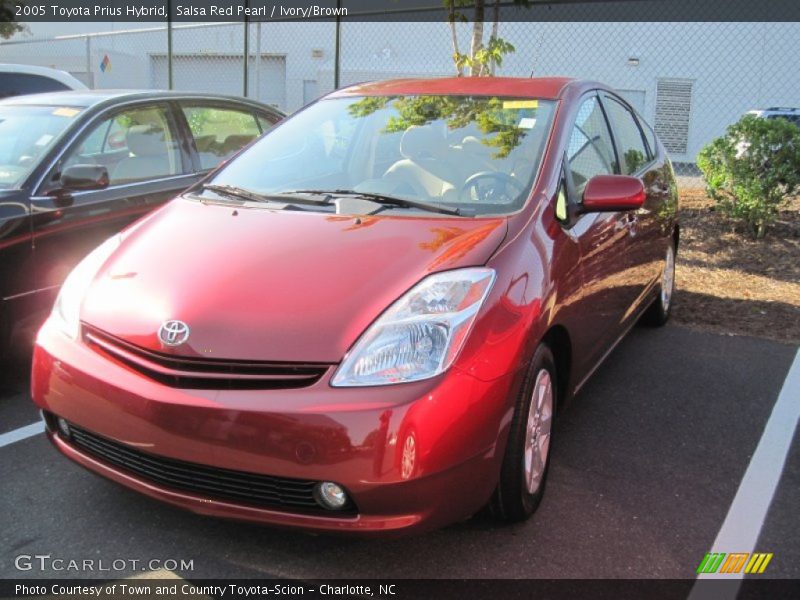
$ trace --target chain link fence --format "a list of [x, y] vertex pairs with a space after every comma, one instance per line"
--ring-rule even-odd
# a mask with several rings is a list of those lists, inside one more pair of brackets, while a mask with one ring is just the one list
[[[362, 81], [403, 77], [435, 77], [453, 75], [453, 31], [446, 20], [422, 22], [367, 22], [344, 18], [339, 22], [284, 22], [160, 25], [107, 33], [0, 43], [0, 61], [42, 65], [69, 71], [91, 87], [102, 89], [120, 88], [175, 89], [248, 96], [291, 112], [338, 87]], [[599, 80], [614, 86], [658, 131], [686, 184], [700, 185], [695, 159], [700, 148], [750, 109], [800, 105], [800, 79], [797, 75], [797, 58], [800, 53], [800, 23], [762, 22], [538, 22], [500, 21], [497, 34], [516, 48], [507, 56], [495, 74], [518, 77], [560, 75]], [[474, 24], [465, 21], [454, 26], [461, 52], [467, 51]], [[486, 24], [487, 39], [491, 23]]]

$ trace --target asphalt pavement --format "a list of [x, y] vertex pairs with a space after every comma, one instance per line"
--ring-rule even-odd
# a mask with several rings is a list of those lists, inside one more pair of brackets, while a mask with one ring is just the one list
[[[202, 517], [145, 498], [90, 473], [59, 455], [41, 434], [0, 447], [0, 578], [32, 577], [88, 577], [89, 573], [32, 569], [23, 573], [15, 567], [16, 556], [44, 554], [67, 559], [192, 560], [192, 569], [174, 569], [184, 578], [637, 578], [694, 578], [697, 567], [717, 536], [797, 353], [797, 348], [765, 340], [697, 332], [674, 325], [659, 329], [636, 328], [615, 350], [582, 391], [560, 414], [554, 428], [552, 464], [547, 492], [538, 512], [526, 524], [499, 527], [484, 515], [424, 536], [386, 541], [317, 535]], [[763, 577], [800, 578], [800, 516], [800, 447], [796, 433], [755, 550], [775, 555]], [[14, 431], [39, 419], [27, 393], [27, 365], [4, 365], [0, 387], [0, 434]], [[113, 573], [116, 578], [141, 574], [139, 565]]]

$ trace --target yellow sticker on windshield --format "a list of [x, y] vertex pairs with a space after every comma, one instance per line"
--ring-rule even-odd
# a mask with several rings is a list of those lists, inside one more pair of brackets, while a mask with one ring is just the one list
[[55, 116], [67, 117], [71, 118], [78, 114], [80, 110], [72, 108], [66, 107], [62, 107], [55, 109], [51, 114]]
[[510, 101], [503, 101], [503, 109], [534, 109], [538, 107], [538, 100], [512, 100]]

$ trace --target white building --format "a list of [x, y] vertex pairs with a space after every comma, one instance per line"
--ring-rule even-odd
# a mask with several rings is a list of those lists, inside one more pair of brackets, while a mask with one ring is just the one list
[[[800, 106], [800, 79], [797, 66], [800, 53], [800, 23], [536, 23], [512, 22], [500, 24], [500, 35], [517, 47], [498, 70], [500, 76], [563, 75], [601, 80], [619, 89], [650, 123], [654, 124], [677, 162], [692, 162], [701, 147], [751, 108], [771, 106]], [[17, 62], [55, 67], [69, 71], [96, 88], [166, 88], [168, 83], [167, 30], [158, 24], [72, 24], [73, 34], [54, 39], [26, 40], [20, 36], [0, 46], [0, 62]], [[280, 23], [250, 24], [248, 95], [291, 111], [334, 88], [335, 30], [333, 23]], [[343, 22], [341, 29], [340, 85], [387, 77], [437, 76], [453, 74], [451, 36], [447, 23], [377, 23]], [[243, 24], [176, 25], [173, 31], [173, 88], [209, 91], [239, 95], [243, 94]], [[33, 30], [35, 36], [48, 36], [54, 24], [37, 24]], [[457, 32], [464, 47], [468, 43], [471, 27], [464, 23]]]

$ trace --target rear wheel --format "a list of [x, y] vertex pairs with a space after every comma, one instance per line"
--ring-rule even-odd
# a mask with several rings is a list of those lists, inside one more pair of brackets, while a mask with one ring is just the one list
[[490, 504], [493, 515], [506, 522], [516, 522], [525, 520], [536, 510], [543, 496], [549, 464], [552, 425], [555, 408], [556, 390], [556, 371], [552, 353], [547, 346], [543, 345], [537, 349], [516, 402], [508, 443], [502, 467], [500, 481]]
[[670, 241], [665, 254], [665, 259], [658, 294], [654, 301], [644, 314], [644, 320], [647, 324], [655, 326], [662, 326], [668, 321], [672, 304], [672, 297], [674, 292], [675, 272], [675, 251], [674, 242]]

